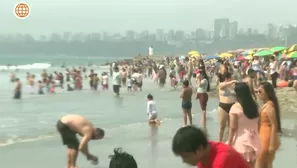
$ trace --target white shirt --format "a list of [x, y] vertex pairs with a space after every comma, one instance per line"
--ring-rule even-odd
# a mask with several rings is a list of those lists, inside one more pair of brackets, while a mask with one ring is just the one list
[[106, 85], [107, 83], [108, 85], [108, 76], [107, 75], [103, 75], [102, 78], [102, 84]]
[[151, 100], [147, 102], [147, 113], [151, 115], [153, 115], [157, 113], [156, 108], [156, 103], [152, 100]]
[[[271, 62], [269, 63], [270, 73], [271, 74], [272, 74], [278, 71], [277, 62], [275, 61], [273, 62]], [[274, 63], [276, 64], [274, 68]]]
[[121, 73], [119, 72], [114, 72], [113, 75], [113, 85], [121, 85]]
[[130, 76], [137, 81], [138, 81], [138, 79], [140, 75], [139, 73], [134, 73]]
[[132, 80], [131, 79], [127, 79], [127, 86], [130, 87], [132, 86]]

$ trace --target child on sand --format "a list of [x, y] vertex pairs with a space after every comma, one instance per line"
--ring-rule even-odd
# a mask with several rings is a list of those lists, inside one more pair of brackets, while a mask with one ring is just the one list
[[160, 122], [157, 118], [156, 104], [154, 100], [153, 102], [153, 96], [150, 94], [148, 94], [147, 97], [147, 113], [149, 117], [148, 116], [149, 123], [160, 123]]

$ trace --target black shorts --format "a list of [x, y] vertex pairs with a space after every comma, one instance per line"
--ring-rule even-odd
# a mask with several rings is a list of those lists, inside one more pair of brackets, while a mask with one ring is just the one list
[[113, 85], [113, 91], [114, 93], [119, 94], [120, 89], [120, 85]]
[[66, 144], [68, 148], [78, 150], [79, 146], [79, 141], [76, 136], [76, 132], [73, 131], [70, 127], [65, 124], [60, 121], [62, 120], [59, 120], [56, 125], [57, 129], [59, 132], [62, 138], [63, 143], [65, 146]]
[[191, 110], [192, 108], [192, 102], [188, 101], [182, 101], [182, 105], [181, 103], [182, 109]]

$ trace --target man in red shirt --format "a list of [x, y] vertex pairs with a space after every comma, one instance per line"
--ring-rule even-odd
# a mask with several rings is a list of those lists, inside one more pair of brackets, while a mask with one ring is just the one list
[[198, 168], [250, 168], [246, 160], [236, 151], [230, 146], [223, 143], [219, 142], [208, 141], [206, 136], [202, 130], [196, 127], [192, 126], [187, 126], [179, 129], [176, 133], [173, 139], [172, 145], [172, 149], [174, 154], [181, 157], [185, 163], [189, 164], [193, 166], [197, 165]]

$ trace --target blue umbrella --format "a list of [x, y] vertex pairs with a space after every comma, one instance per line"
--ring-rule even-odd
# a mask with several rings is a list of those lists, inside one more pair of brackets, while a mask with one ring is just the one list
[[206, 60], [213, 59], [218, 59], [220, 57], [216, 56], [206, 56], [205, 58]]

